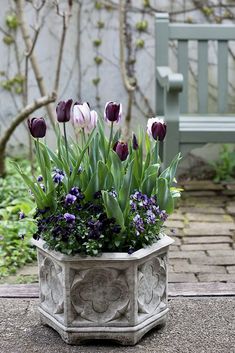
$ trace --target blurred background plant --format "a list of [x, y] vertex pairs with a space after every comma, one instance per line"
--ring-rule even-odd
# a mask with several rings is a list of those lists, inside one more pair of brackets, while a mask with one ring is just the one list
[[234, 181], [235, 177], [235, 151], [230, 149], [232, 148], [229, 145], [226, 144], [222, 145], [221, 150], [219, 155], [219, 159], [218, 159], [212, 163], [212, 166], [214, 170], [215, 174], [214, 178], [212, 179], [216, 182], [220, 182], [223, 181], [225, 182]]
[[[36, 259], [36, 252], [30, 244], [30, 239], [36, 228], [34, 224], [30, 221], [20, 222], [19, 217], [19, 212], [24, 212], [27, 216], [35, 206], [32, 200], [28, 196], [28, 190], [24, 185], [20, 176], [16, 172], [7, 159], [7, 164], [8, 174], [5, 179], [1, 178], [0, 181], [0, 191], [1, 189], [0, 198], [0, 278], [15, 273], [17, 268]], [[18, 161], [27, 174], [30, 172], [30, 166], [28, 162], [20, 160]]]

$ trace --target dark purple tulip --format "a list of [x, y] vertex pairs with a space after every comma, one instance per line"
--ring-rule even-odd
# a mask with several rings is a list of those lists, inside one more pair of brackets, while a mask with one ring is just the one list
[[122, 104], [118, 104], [115, 102], [107, 102], [105, 108], [104, 113], [104, 117], [106, 121], [114, 122], [118, 123], [120, 121], [122, 112]]
[[71, 108], [73, 101], [74, 100], [70, 99], [67, 101], [61, 101], [57, 104], [56, 111], [57, 117], [57, 121], [61, 123], [64, 123], [69, 121], [71, 117]]
[[35, 138], [41, 138], [45, 137], [46, 131], [46, 127], [47, 129], [46, 123], [43, 117], [39, 118], [36, 118], [28, 119], [28, 127], [32, 136]]
[[156, 118], [150, 118], [152, 119], [148, 119], [147, 127], [147, 131], [149, 135], [153, 137], [154, 139], [159, 141], [163, 141], [165, 137], [167, 128], [165, 123], [163, 120]]
[[122, 161], [126, 160], [129, 153], [128, 148], [128, 144], [123, 142], [118, 141], [118, 143], [117, 141], [113, 147], [113, 150], [117, 153], [121, 161]]
[[137, 150], [139, 146], [137, 138], [135, 134], [133, 132], [132, 142], [132, 146], [134, 150]]

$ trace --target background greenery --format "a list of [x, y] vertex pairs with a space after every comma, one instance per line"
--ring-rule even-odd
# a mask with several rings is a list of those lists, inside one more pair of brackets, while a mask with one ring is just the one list
[[[35, 206], [32, 200], [29, 196], [29, 193], [27, 189], [24, 185], [20, 176], [19, 176], [11, 165], [9, 159], [7, 162], [8, 176], [4, 179], [0, 177], [0, 278], [15, 273], [17, 268], [36, 259], [36, 252], [30, 244], [30, 239], [37, 227], [31, 222], [26, 220], [22, 221], [19, 220], [19, 212], [22, 211], [27, 215]], [[28, 162], [22, 160], [18, 162], [28, 175], [30, 172], [30, 168]]]

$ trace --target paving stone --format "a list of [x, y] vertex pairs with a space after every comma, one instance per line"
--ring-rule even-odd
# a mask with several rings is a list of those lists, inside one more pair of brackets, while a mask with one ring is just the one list
[[184, 215], [181, 213], [174, 212], [173, 214], [169, 216], [169, 219], [170, 221], [175, 220], [184, 220]]
[[224, 282], [235, 282], [235, 274], [230, 274], [208, 273], [198, 273], [198, 275], [197, 276], [200, 282], [215, 282], [219, 281]]
[[199, 213], [216, 214], [225, 214], [225, 210], [221, 207], [211, 207], [211, 205], [207, 204], [209, 205], [205, 205], [202, 207], [203, 206], [197, 207], [182, 207], [180, 208], [181, 212], [186, 213]]
[[235, 258], [235, 250], [232, 249], [228, 250], [221, 249], [218, 249], [214, 250], [207, 250], [207, 254], [210, 256], [214, 257], [217, 256], [221, 257], [221, 256], [225, 257], [226, 256], [231, 256]]
[[235, 195], [235, 190], [231, 190], [233, 189], [229, 190], [224, 190], [222, 191], [222, 195], [227, 195], [231, 196]]
[[188, 265], [189, 261], [188, 263], [188, 259], [176, 258], [171, 258], [170, 257], [169, 262], [172, 266], [175, 265], [184, 266]]
[[180, 184], [186, 190], [199, 190], [197, 191], [206, 190], [204, 191], [213, 190], [222, 190], [224, 189], [223, 185], [219, 184], [216, 184], [209, 180], [208, 181], [204, 180], [200, 180], [202, 181], [187, 181]]
[[201, 236], [212, 235], [232, 235], [231, 230], [235, 230], [235, 223], [229, 222], [225, 223], [221, 223], [197, 222], [191, 222], [188, 227], [185, 227], [183, 231], [185, 235], [190, 236], [198, 236], [203, 235]]
[[235, 206], [228, 206], [227, 208], [226, 206], [226, 210], [229, 214], [234, 215], [235, 215]]
[[170, 236], [172, 237], [179, 236], [177, 237], [182, 237], [184, 236], [183, 231], [183, 229], [177, 228], [165, 228], [164, 231], [165, 234]]
[[203, 213], [202, 214], [194, 213], [186, 213], [185, 216], [187, 220], [192, 221], [212, 222], [214, 223], [222, 222], [220, 223], [227, 222], [234, 222], [233, 218], [229, 215], [225, 214], [218, 217], [218, 215], [211, 214], [207, 214]]
[[227, 250], [231, 251], [232, 249], [230, 244], [224, 243], [217, 243], [213, 244], [182, 244], [180, 247], [181, 250], [185, 251], [189, 251], [206, 250], [211, 250], [220, 251]]
[[178, 245], [170, 245], [170, 251], [179, 251], [180, 250], [180, 246]]
[[185, 198], [190, 197], [201, 197], [210, 196], [208, 197], [216, 196], [216, 192], [214, 191], [208, 191], [204, 190], [202, 191], [186, 191], [182, 193], [182, 197], [184, 198], [185, 196]]
[[225, 257], [219, 256], [213, 256], [215, 257], [206, 256], [202, 257], [200, 256], [198, 257], [194, 257], [190, 258], [190, 262], [193, 264], [197, 264], [214, 265], [235, 265], [235, 257], [233, 256], [223, 256]]
[[169, 252], [169, 258], [171, 259], [175, 258], [180, 259], [187, 259], [193, 257], [207, 256], [205, 255], [207, 254], [203, 251], [173, 251]]
[[182, 238], [184, 244], [195, 244], [199, 243], [203, 244], [208, 243], [233, 243], [233, 241], [231, 237], [227, 236], [202, 236], [198, 237], [186, 237]]
[[174, 265], [174, 271], [176, 272], [195, 273], [222, 273], [226, 274], [226, 268], [223, 266], [204, 265], [198, 264], [186, 264], [188, 265], [183, 267], [179, 265]]
[[[172, 236], [172, 233], [171, 236], [174, 241], [173, 245], [177, 245], [178, 246], [182, 244], [181, 237]], [[171, 244], [170, 248], [171, 250], [171, 246], [172, 246]]]
[[168, 281], [172, 283], [187, 283], [187, 282], [191, 283], [198, 282], [197, 278], [196, 278], [195, 274], [191, 273], [169, 273], [168, 277]]
[[235, 274], [235, 266], [227, 266], [226, 268], [229, 274]]
[[[193, 206], [196, 204], [203, 207], [204, 204], [206, 204], [210, 203], [211, 205], [218, 206], [223, 205], [229, 201], [231, 197], [227, 196], [220, 196], [222, 195], [210, 198], [208, 197], [191, 197], [183, 199], [181, 199], [181, 203], [182, 207], [184, 205], [190, 206], [189, 205]], [[182, 196], [184, 195], [183, 193]]]
[[180, 229], [184, 228], [184, 222], [183, 222], [179, 220], [168, 220], [165, 222], [165, 226], [169, 228], [182, 228]]

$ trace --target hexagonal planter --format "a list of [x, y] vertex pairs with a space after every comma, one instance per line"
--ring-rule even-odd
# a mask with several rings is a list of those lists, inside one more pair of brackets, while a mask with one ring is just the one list
[[124, 253], [104, 253], [99, 257], [68, 256], [57, 252], [44, 249], [42, 240], [34, 242], [38, 249], [38, 255], [40, 290], [40, 302], [39, 309], [42, 323], [51, 326], [60, 334], [64, 341], [70, 344], [78, 344], [85, 340], [98, 339], [107, 339], [116, 341], [124, 345], [135, 345], [145, 333], [156, 326], [165, 324], [168, 310], [167, 301], [167, 256], [169, 245], [174, 241], [167, 236], [163, 236], [159, 241], [147, 248], [136, 251], [131, 255]]

